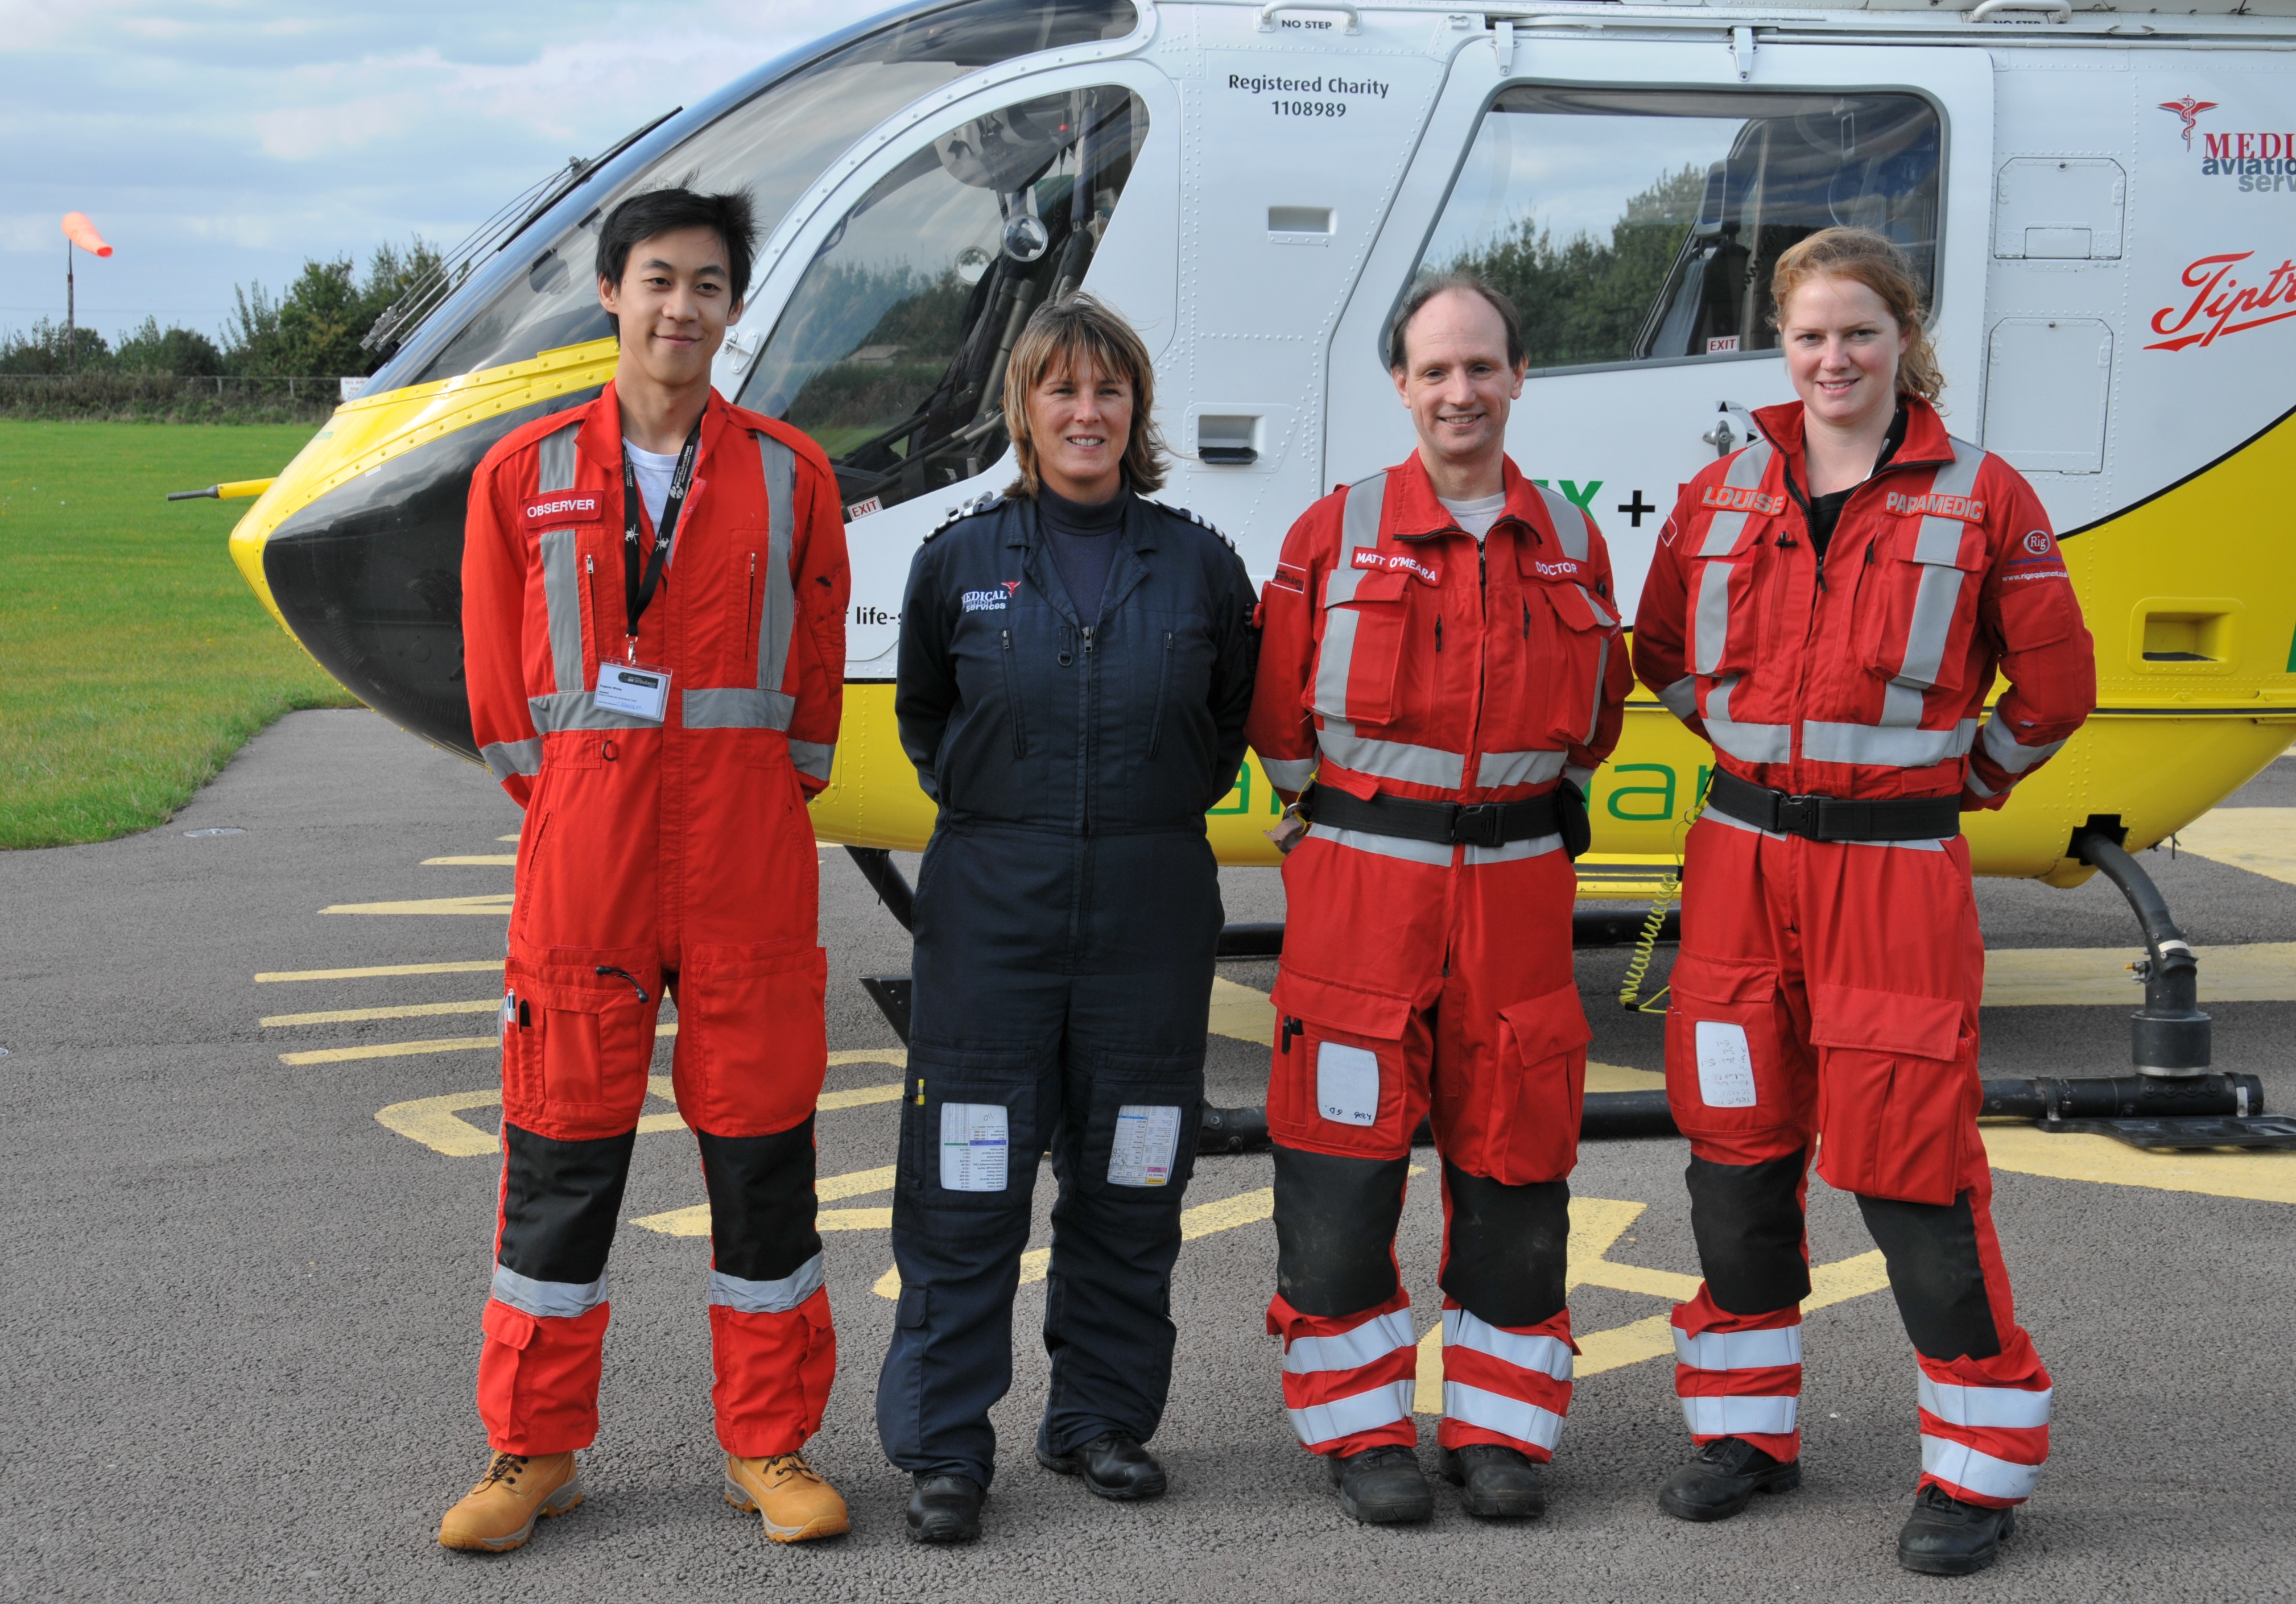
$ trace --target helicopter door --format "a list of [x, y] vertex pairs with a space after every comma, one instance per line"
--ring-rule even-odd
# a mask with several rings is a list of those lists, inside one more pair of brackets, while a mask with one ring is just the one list
[[1105, 67], [1073, 85], [1074, 72], [1031, 77], [922, 124], [860, 170], [783, 258], [806, 263], [741, 386], [741, 404], [803, 428], [831, 457], [848, 525], [854, 586], [848, 635], [849, 678], [889, 677], [904, 586], [916, 544], [963, 501], [1006, 485], [1013, 475], [1003, 410], [1005, 361], [1030, 312], [1051, 299], [1088, 288], [1132, 317], [1153, 348], [1169, 331], [1171, 295], [1168, 237], [1177, 197], [1168, 162], [1156, 163], [1150, 101]]
[[1529, 373], [1510, 427], [1510, 451], [1521, 467], [1593, 512], [1612, 549], [1621, 602], [1631, 616], [1656, 538], [1682, 483], [1718, 453], [1747, 443], [1752, 408], [1791, 398], [1767, 291], [1777, 258], [1798, 241], [1834, 224], [1874, 227], [1902, 244], [1932, 290], [1940, 356], [1975, 411], [1989, 207], [1990, 69], [1979, 51], [1762, 45], [1744, 58], [1718, 42], [1536, 39], [1501, 77], [1496, 51], [1471, 45], [1460, 53], [1421, 156], [1400, 200], [1334, 340], [1328, 479], [1345, 480], [1398, 459], [1413, 447], [1381, 359], [1385, 323], [1415, 274], [1477, 273], [1503, 289], [1521, 309]]

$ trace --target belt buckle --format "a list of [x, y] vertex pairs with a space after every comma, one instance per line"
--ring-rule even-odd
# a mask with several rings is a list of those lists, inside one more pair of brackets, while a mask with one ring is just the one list
[[1825, 798], [1814, 795], [1779, 795], [1775, 799], [1775, 823], [1778, 832], [1791, 834], [1807, 834], [1815, 831], [1818, 822], [1820, 805]]
[[1460, 805], [1453, 822], [1453, 839], [1456, 843], [1493, 848], [1503, 845], [1501, 805], [1494, 803]]

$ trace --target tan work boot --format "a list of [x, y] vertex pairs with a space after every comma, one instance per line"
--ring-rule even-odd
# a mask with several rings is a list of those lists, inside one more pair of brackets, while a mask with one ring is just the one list
[[496, 1552], [516, 1550], [529, 1539], [538, 1518], [562, 1515], [578, 1506], [585, 1499], [573, 1452], [530, 1457], [497, 1451], [484, 1478], [446, 1514], [438, 1533], [438, 1542], [450, 1549]]
[[808, 1465], [800, 1453], [761, 1458], [743, 1458], [727, 1454], [726, 1470], [726, 1498], [738, 1510], [760, 1512], [767, 1535], [777, 1543], [794, 1543], [846, 1534], [849, 1526], [847, 1506], [840, 1494]]

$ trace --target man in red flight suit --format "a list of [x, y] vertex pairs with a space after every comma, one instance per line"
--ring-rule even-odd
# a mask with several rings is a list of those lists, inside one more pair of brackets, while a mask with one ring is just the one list
[[1617, 739], [1629, 680], [1603, 540], [1580, 508], [1522, 478], [1505, 453], [1505, 424], [1527, 367], [1514, 309], [1485, 284], [1455, 277], [1424, 282], [1405, 301], [1390, 335], [1392, 377], [1418, 428], [1419, 451], [1402, 463], [1317, 502], [1292, 528], [1263, 599], [1264, 639], [1248, 736], [1275, 785], [1311, 823], [1283, 866], [1288, 910], [1269, 1098], [1280, 1264], [1267, 1330], [1284, 1338], [1284, 1399], [1302, 1445], [1326, 1460], [1348, 1515], [1374, 1523], [1425, 1519], [1432, 1497], [1414, 1453], [1415, 1342], [1393, 1248], [1414, 1128], [1432, 1109], [1445, 1210], [1442, 1469], [1475, 1515], [1524, 1518], [1546, 1505], [1536, 1466], [1550, 1458], [1570, 1399], [1572, 1346], [1563, 1287], [1569, 1173], [1574, 1166], [1588, 1029], [1572, 978], [1573, 855], [1585, 846], [1584, 788]]
[[[1779, 303], [1790, 375], [1807, 399], [1755, 413], [1764, 439], [1699, 472], [1663, 529], [1635, 622], [1636, 673], [1718, 755], [1710, 793], [1685, 846], [1685, 906], [1666, 1039], [1669, 1103], [1693, 1150], [1687, 1177], [1705, 1281], [1675, 1313], [1677, 1389], [1698, 1453], [1660, 1492], [1661, 1507], [1684, 1519], [1717, 1520], [1800, 1482], [1800, 1303], [1811, 1289], [1802, 1212], [1811, 1148], [1825, 1181], [1858, 1197], [1916, 1353], [1923, 1473], [1899, 1557], [1912, 1569], [1959, 1575], [1990, 1563], [2046, 1456], [2051, 1379], [2016, 1317], [1990, 1210], [1977, 1065], [1984, 961], [1959, 814], [1997, 807], [2081, 724], [2095, 700], [2094, 651], [2048, 519], [2030, 487], [2004, 461], [1945, 432], [1909, 267], [1879, 236], [1833, 229], [1794, 248], [1778, 266]], [[1984, 705], [1997, 670], [2011, 682], [1988, 716]]]
[[672, 1079], [680, 1112], [698, 1140], [711, 1212], [713, 1400], [729, 1502], [761, 1510], [769, 1537], [791, 1542], [846, 1531], [844, 1503], [801, 1458], [830, 1390], [836, 1358], [816, 1225], [813, 1114], [825, 1069], [824, 956], [817, 944], [816, 856], [805, 801], [826, 784], [840, 710], [848, 569], [835, 481], [819, 449], [796, 430], [726, 404], [709, 386], [709, 366], [748, 283], [755, 234], [747, 198], [665, 189], [625, 200], [600, 230], [600, 292], [622, 342], [615, 378], [594, 402], [520, 427], [489, 453], [472, 480], [463, 574], [465, 659], [474, 733], [486, 762], [524, 808], [503, 1012], [504, 1174], [477, 1396], [494, 1455], [487, 1477], [441, 1523], [442, 1544], [497, 1551], [524, 1543], [536, 1520], [580, 1502], [574, 1453], [595, 1437], [607, 1266], [666, 986], [679, 1004]]

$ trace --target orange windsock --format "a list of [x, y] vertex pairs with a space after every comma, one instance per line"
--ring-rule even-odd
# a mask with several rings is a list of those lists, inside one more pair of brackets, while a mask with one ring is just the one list
[[75, 211], [65, 215], [62, 220], [62, 231], [73, 243], [100, 258], [109, 258], [112, 253], [112, 249], [101, 236], [89, 218], [83, 213]]

